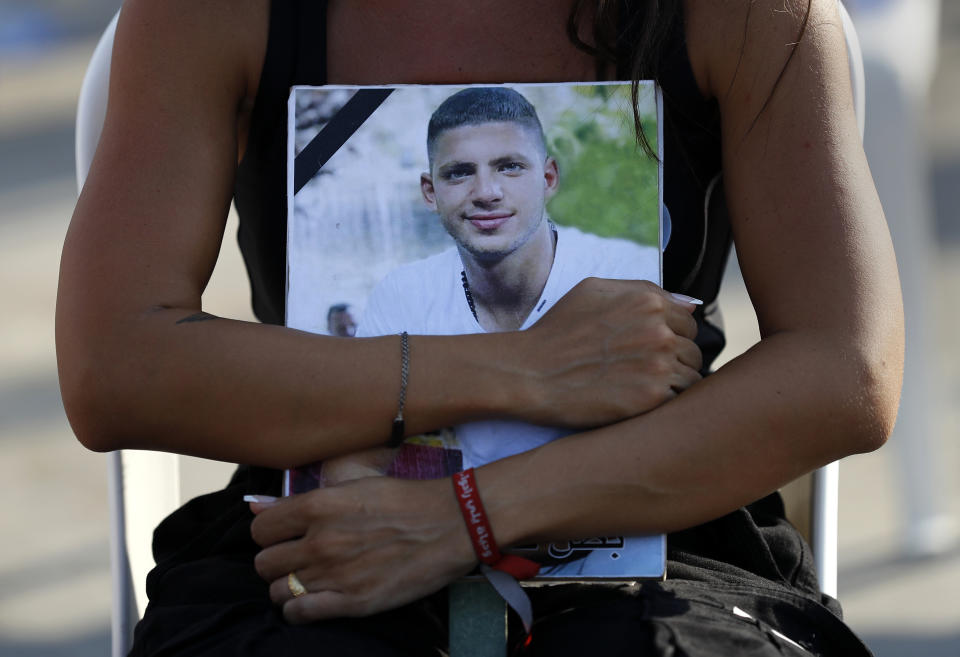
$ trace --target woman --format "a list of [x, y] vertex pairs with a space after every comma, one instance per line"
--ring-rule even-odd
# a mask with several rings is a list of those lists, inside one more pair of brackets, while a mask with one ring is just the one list
[[[384, 444], [397, 408], [400, 350], [397, 337], [343, 341], [203, 315], [199, 298], [216, 258], [233, 186], [241, 219], [240, 241], [251, 273], [255, 309], [262, 321], [281, 323], [283, 251], [281, 172], [283, 101], [290, 83], [497, 83], [656, 76], [663, 85], [668, 111], [667, 192], [674, 228], [665, 287], [713, 301], [728, 242], [722, 224], [703, 228], [699, 210], [712, 168], [722, 167], [731, 227], [763, 338], [753, 349], [701, 382], [687, 353], [694, 331], [685, 306], [644, 285], [593, 281], [574, 290], [527, 333], [412, 339], [405, 431], [415, 433], [467, 419], [498, 416], [592, 429], [476, 470], [478, 488], [500, 546], [569, 536], [670, 532], [669, 580], [628, 592], [569, 589], [534, 593], [536, 650], [546, 654], [636, 651], [645, 645], [683, 654], [766, 654], [766, 650], [865, 651], [816, 593], [803, 543], [784, 521], [772, 490], [821, 464], [882, 445], [895, 418], [902, 357], [900, 300], [893, 255], [853, 118], [842, 31], [833, 0], [696, 0], [632, 3], [493, 0], [470, 6], [425, 0], [412, 9], [399, 2], [127, 1], [118, 26], [107, 118], [101, 142], [65, 244], [56, 323], [64, 404], [79, 439], [91, 449], [151, 448], [279, 468]], [[433, 654], [443, 631], [431, 633], [433, 594], [477, 564], [450, 482], [365, 479], [275, 503], [256, 504], [252, 533], [240, 493], [271, 493], [277, 478], [268, 469], [244, 468], [227, 491], [194, 502], [161, 525], [155, 541], [158, 566], [147, 583], [152, 605], [138, 631], [136, 654], [258, 654], [322, 645], [340, 654]], [[717, 348], [717, 330], [699, 314], [697, 341], [708, 365]], [[308, 593], [294, 598], [287, 575], [294, 571]]]

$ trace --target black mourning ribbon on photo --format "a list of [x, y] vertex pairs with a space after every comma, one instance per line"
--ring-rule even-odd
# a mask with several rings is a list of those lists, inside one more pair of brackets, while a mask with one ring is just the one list
[[350, 99], [331, 119], [324, 127], [294, 159], [294, 195], [298, 192], [343, 145], [386, 99], [394, 89], [359, 89]]

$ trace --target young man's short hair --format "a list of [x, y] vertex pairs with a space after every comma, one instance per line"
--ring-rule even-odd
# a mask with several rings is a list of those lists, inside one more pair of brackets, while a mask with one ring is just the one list
[[504, 87], [471, 87], [451, 95], [432, 114], [428, 125], [427, 138], [428, 157], [432, 168], [436, 140], [446, 131], [463, 126], [497, 122], [510, 122], [519, 124], [536, 136], [536, 142], [545, 157], [546, 149], [542, 126], [533, 105], [517, 91]]

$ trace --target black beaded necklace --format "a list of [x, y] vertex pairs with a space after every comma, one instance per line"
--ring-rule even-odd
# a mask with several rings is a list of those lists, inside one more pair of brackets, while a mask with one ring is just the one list
[[466, 270], [461, 270], [461, 280], [467, 302], [471, 312], [476, 321], [479, 321], [475, 306], [475, 304], [469, 284], [465, 271]]

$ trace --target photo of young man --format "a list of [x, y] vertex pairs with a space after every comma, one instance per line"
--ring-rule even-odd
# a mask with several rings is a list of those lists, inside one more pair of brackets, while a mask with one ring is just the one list
[[[526, 329], [546, 313], [553, 304], [586, 277], [659, 280], [659, 249], [623, 239], [598, 237], [571, 227], [556, 226], [548, 217], [546, 203], [562, 183], [557, 161], [547, 153], [543, 131], [535, 109], [518, 91], [503, 87], [472, 87], [459, 92], [446, 99], [431, 116], [427, 132], [429, 171], [421, 174], [420, 185], [423, 197], [455, 242], [455, 246], [433, 256], [398, 267], [375, 286], [357, 327], [358, 338], [402, 332], [437, 335]], [[456, 435], [463, 454], [464, 467], [472, 467], [530, 449], [565, 434], [564, 430], [505, 421], [489, 421], [456, 426]]]
[[[439, 335], [525, 330], [542, 318], [564, 295], [587, 277], [660, 281], [660, 251], [656, 246], [621, 237], [604, 237], [552, 221], [547, 206], [564, 184], [560, 165], [548, 150], [544, 130], [534, 105], [518, 91], [507, 87], [468, 87], [445, 98], [430, 114], [426, 132], [426, 170], [419, 173], [419, 201], [427, 211], [419, 210], [418, 224], [440, 233], [441, 240], [429, 256], [400, 261], [371, 282], [366, 299], [355, 299], [358, 338], [392, 334]], [[535, 448], [571, 432], [565, 429], [507, 420], [490, 420], [460, 424], [425, 435], [409, 436], [399, 448], [374, 448], [290, 471], [291, 493], [365, 477], [438, 478]], [[541, 571], [542, 576], [618, 576], [626, 571], [638, 576], [657, 576], [663, 567], [662, 536], [643, 537], [602, 537], [529, 548], [550, 561]], [[596, 214], [569, 221], [583, 227], [594, 226], [612, 192], [598, 191], [587, 207], [596, 207]], [[648, 211], [628, 206], [628, 222], [658, 222]], [[370, 167], [357, 178], [366, 187]], [[310, 216], [329, 217], [333, 206]], [[320, 200], [338, 193], [330, 186]], [[375, 183], [389, 177], [379, 173]], [[370, 194], [358, 194], [366, 202]]]

